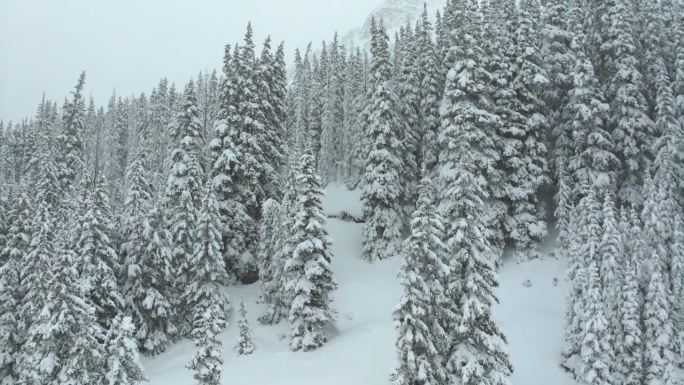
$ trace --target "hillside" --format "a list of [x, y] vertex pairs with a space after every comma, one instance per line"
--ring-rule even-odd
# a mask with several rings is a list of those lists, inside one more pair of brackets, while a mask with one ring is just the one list
[[[237, 339], [236, 322], [233, 318], [223, 336], [225, 362], [223, 384], [262, 385], [372, 385], [389, 384], [389, 377], [395, 361], [395, 332], [390, 315], [402, 292], [396, 276], [402, 260], [398, 257], [371, 264], [360, 259], [362, 225], [333, 219], [328, 221], [328, 228], [334, 243], [334, 255], [333, 266], [339, 288], [335, 293], [335, 306], [338, 312], [336, 329], [330, 342], [318, 350], [311, 352], [291, 352], [288, 345], [286, 321], [274, 326], [262, 326], [255, 320], [264, 308], [256, 302], [259, 284], [227, 288], [234, 305], [244, 296], [255, 338], [256, 350], [253, 355], [238, 357], [231, 351]], [[562, 342], [566, 286], [562, 278], [565, 270], [564, 262], [547, 255], [543, 259], [517, 264], [510, 262], [500, 271], [499, 306], [494, 310], [497, 320], [509, 340], [508, 350], [514, 366], [512, 383], [530, 385], [575, 385], [557, 364]], [[192, 372], [184, 367], [195, 353], [192, 343], [186, 340], [174, 345], [158, 357], [142, 359], [150, 385], [176, 385], [192, 383]], [[330, 186], [326, 190], [325, 208], [327, 213], [337, 213], [343, 210], [360, 215], [359, 193]], [[523, 282], [529, 278], [532, 284], [531, 288], [524, 286]], [[551, 277], [559, 277], [559, 284], [555, 287]]]

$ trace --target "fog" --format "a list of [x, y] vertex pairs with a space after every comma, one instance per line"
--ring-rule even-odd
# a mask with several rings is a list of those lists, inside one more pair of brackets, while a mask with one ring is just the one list
[[322, 39], [329, 39], [337, 29], [341, 34], [362, 24], [365, 18], [381, 0], [205, 0], [192, 2], [176, 0], [0, 0], [0, 119], [16, 121], [28, 115], [33, 115], [43, 93], [49, 98], [60, 103], [72, 88], [83, 69], [88, 73], [86, 95], [93, 97], [98, 105], [105, 104], [115, 89], [118, 95], [148, 93], [163, 75], [180, 85], [202, 70], [220, 68], [224, 45], [241, 41], [248, 21], [253, 23], [257, 48], [269, 33], [277, 43], [284, 39], [289, 60], [296, 47], [304, 47], [310, 40], [318, 45]]

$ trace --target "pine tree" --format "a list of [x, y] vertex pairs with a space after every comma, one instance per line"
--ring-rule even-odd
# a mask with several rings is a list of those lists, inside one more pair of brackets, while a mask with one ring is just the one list
[[218, 203], [211, 185], [207, 184], [201, 208], [198, 214], [198, 222], [193, 237], [196, 243], [192, 254], [188, 262], [188, 278], [183, 295], [182, 302], [191, 319], [214, 305], [225, 314], [229, 310], [230, 304], [220, 290], [221, 285], [228, 280], [222, 255], [222, 247], [221, 234], [219, 230], [221, 224]]
[[474, 159], [462, 160], [456, 170], [456, 177], [447, 196], [459, 195], [459, 200], [445, 211], [445, 219], [449, 224], [446, 230], [446, 245], [450, 260], [450, 270], [455, 273], [450, 275], [447, 287], [449, 294], [449, 302], [454, 308], [453, 315], [447, 322], [447, 328], [450, 332], [448, 353], [446, 357], [446, 369], [451, 382], [469, 384], [483, 383], [490, 384], [508, 384], [512, 368], [508, 356], [504, 351], [505, 337], [492, 319], [491, 308], [497, 300], [493, 291], [498, 284], [492, 261], [492, 251], [485, 235], [484, 212], [484, 203], [481, 198], [484, 194], [472, 173]]
[[330, 264], [331, 260], [330, 242], [325, 225], [325, 218], [322, 212], [320, 179], [315, 173], [315, 159], [309, 150], [301, 158], [296, 181], [299, 207], [293, 227], [293, 241], [295, 245], [291, 256], [285, 266], [289, 281], [287, 287], [293, 294], [288, 317], [290, 326], [290, 345], [293, 350], [303, 349], [310, 350], [320, 347], [327, 341], [325, 326], [334, 320], [334, 311], [331, 306], [330, 292], [336, 288]]
[[175, 310], [170, 302], [173, 295], [173, 283], [174, 273], [170, 243], [170, 234], [166, 229], [162, 213], [158, 208], [153, 208], [144, 219], [142, 237], [129, 255], [130, 264], [127, 269], [127, 278], [129, 282], [126, 292], [126, 296], [132, 311], [133, 318], [137, 331], [136, 336], [140, 350], [147, 354], [158, 354], [164, 351], [170, 341], [177, 333], [175, 314]]
[[611, 365], [613, 365], [614, 355], [608, 321], [603, 310], [604, 306], [601, 296], [601, 284], [598, 269], [594, 260], [588, 266], [588, 285], [583, 299], [586, 303], [585, 308], [587, 313], [583, 315], [585, 320], [582, 330], [581, 355], [578, 370], [578, 377], [587, 384], [611, 384]]
[[672, 305], [669, 290], [665, 284], [661, 264], [660, 257], [655, 253], [651, 256], [650, 265], [650, 275], [646, 292], [643, 318], [644, 328], [644, 354], [645, 384], [676, 384], [675, 359], [674, 345], [675, 332], [673, 322]]
[[221, 350], [221, 342], [219, 335], [226, 326], [225, 314], [217, 304], [203, 303], [208, 307], [195, 312], [193, 324], [194, 328], [192, 332], [194, 343], [198, 350], [188, 367], [194, 371], [193, 379], [197, 380], [198, 385], [221, 385], [221, 374], [223, 362]]
[[113, 162], [111, 177], [114, 201], [118, 203], [123, 201], [123, 195], [125, 191], [125, 174], [129, 163], [130, 135], [130, 130], [129, 105], [119, 98], [114, 111], [114, 135], [113, 142], [114, 147]]
[[[166, 190], [166, 204], [168, 211], [168, 223], [173, 247], [172, 254], [175, 279], [173, 283], [176, 292], [180, 297], [189, 279], [189, 261], [193, 253], [195, 242], [194, 232], [197, 227], [198, 221], [197, 215], [199, 211], [204, 172], [200, 158], [202, 130], [193, 81], [186, 86], [183, 104], [172, 128], [174, 139], [178, 147], [171, 153], [172, 166]], [[188, 334], [190, 327], [189, 323], [182, 319], [179, 325], [181, 334]], [[186, 303], [180, 302], [181, 307], [185, 307]]]
[[[642, 384], [643, 378], [643, 350], [642, 346], [643, 336], [643, 329], [641, 325], [641, 316], [643, 304], [643, 295], [639, 286], [638, 261], [631, 255], [626, 255], [626, 259], [622, 268], [621, 288], [618, 299], [619, 303], [618, 312], [619, 327], [615, 332], [615, 370], [614, 374], [615, 382], [627, 385], [635, 385]], [[628, 234], [624, 234], [623, 240], [627, 242]]]
[[393, 375], [393, 382], [398, 385], [409, 384], [434, 384], [443, 383], [446, 379], [442, 360], [447, 333], [442, 326], [442, 321], [448, 317], [448, 306], [447, 293], [443, 285], [449, 273], [449, 268], [445, 261], [445, 247], [442, 240], [444, 230], [441, 216], [436, 211], [434, 190], [429, 179], [424, 178], [421, 184], [421, 191], [411, 223], [411, 236], [404, 242], [404, 259], [399, 277], [405, 291], [399, 303], [395, 308], [393, 316], [398, 335], [396, 346], [399, 359], [399, 364]]
[[417, 53], [417, 41], [413, 30], [410, 24], [401, 28], [401, 55], [397, 60], [397, 73], [394, 79], [398, 104], [399, 120], [400, 125], [396, 128], [400, 133], [400, 141], [403, 145], [404, 151], [402, 158], [403, 168], [400, 175], [405, 193], [403, 197], [403, 211], [402, 218], [409, 217], [413, 211], [417, 197], [417, 186], [419, 182], [421, 170], [418, 157], [420, 149], [421, 136], [419, 130], [420, 79], [416, 69]]
[[280, 290], [271, 291], [271, 286], [280, 278], [278, 272], [279, 268], [277, 265], [280, 261], [275, 260], [275, 256], [278, 251], [278, 247], [281, 240], [280, 235], [284, 232], [281, 226], [281, 204], [273, 199], [268, 199], [264, 204], [262, 211], [263, 215], [259, 230], [259, 247], [258, 252], [259, 270], [260, 274], [259, 279], [260, 288], [259, 301], [270, 304], [274, 300], [273, 296]]
[[280, 188], [280, 182], [278, 173], [282, 167], [284, 156], [284, 114], [285, 90], [287, 81], [283, 59], [282, 44], [275, 56], [271, 53], [270, 36], [265, 42], [257, 67], [256, 82], [258, 82], [258, 100], [261, 104], [262, 113], [264, 117], [263, 140], [260, 144], [266, 160], [271, 166], [266, 174], [261, 177], [264, 184], [264, 199], [273, 196], [277, 196]]
[[323, 103], [321, 143], [321, 150], [319, 156], [319, 171], [323, 178], [324, 183], [333, 180], [339, 181], [340, 173], [340, 159], [342, 159], [342, 140], [344, 133], [341, 128], [344, 120], [344, 81], [343, 77], [346, 64], [344, 60], [344, 47], [340, 42], [336, 32], [329, 49], [329, 55], [327, 88]]
[[83, 165], [83, 137], [85, 106], [82, 93], [85, 82], [85, 72], [82, 72], [72, 94], [72, 99], [66, 102], [63, 109], [63, 116], [62, 129], [57, 138], [59, 152], [57, 161], [59, 172], [58, 177], [62, 188], [68, 192], [76, 186], [78, 176], [82, 169]]
[[237, 343], [235, 347], [235, 350], [238, 355], [249, 355], [253, 353], [254, 349], [254, 344], [252, 340], [252, 332], [249, 325], [246, 315], [247, 313], [245, 304], [243, 299], [241, 299], [240, 306], [240, 318], [238, 322], [239, 334], [239, 338]]
[[602, 290], [602, 302], [604, 306], [604, 314], [612, 329], [617, 327], [617, 313], [620, 306], [619, 298], [619, 294], [621, 290], [621, 267], [624, 263], [621, 246], [623, 242], [618, 226], [617, 212], [611, 194], [606, 194], [603, 206], [603, 219], [602, 238], [599, 247], [599, 257], [601, 264], [599, 267], [599, 273]]
[[520, 4], [517, 27], [515, 37], [517, 65], [509, 87], [516, 93], [509, 116], [503, 116], [503, 171], [506, 176], [505, 185], [506, 196], [509, 206], [505, 227], [518, 252], [531, 246], [535, 242], [541, 240], [546, 234], [546, 227], [539, 204], [537, 192], [548, 181], [546, 157], [547, 153], [544, 136], [548, 123], [543, 115], [542, 89], [548, 82], [539, 51], [539, 31], [535, 28], [540, 6], [536, 0], [523, 0]]
[[581, 187], [583, 196], [578, 205], [574, 208], [572, 213], [571, 232], [572, 236], [569, 249], [569, 264], [568, 277], [571, 283], [571, 290], [569, 295], [566, 316], [565, 341], [562, 354], [562, 366], [568, 370], [578, 375], [579, 371], [577, 364], [578, 359], [581, 355], [583, 332], [583, 327], [587, 319], [587, 303], [584, 299], [586, 295], [589, 282], [589, 272], [587, 268], [591, 262], [598, 264], [601, 235], [600, 214], [601, 209], [594, 190], [586, 185]]
[[1, 385], [6, 383], [2, 381], [15, 381], [18, 373], [16, 366], [17, 353], [22, 346], [25, 330], [25, 324], [22, 320], [21, 307], [23, 303], [25, 292], [26, 272], [23, 267], [27, 260], [27, 256], [31, 249], [32, 223], [31, 224], [32, 214], [30, 202], [25, 192], [20, 191], [12, 202], [12, 207], [7, 214], [10, 224], [6, 243], [2, 251], [2, 257], [5, 262], [0, 268], [0, 377], [7, 380], [0, 380]]
[[149, 170], [146, 165], [149, 158], [144, 146], [140, 146], [137, 150], [133, 160], [129, 166], [126, 177], [128, 188], [124, 202], [121, 228], [119, 235], [121, 242], [119, 253], [122, 266], [121, 271], [117, 272], [120, 276], [122, 290], [127, 304], [130, 305], [129, 290], [131, 285], [128, 274], [130, 266], [134, 264], [141, 256], [135, 254], [143, 249], [142, 245], [144, 237], [146, 215], [153, 201], [153, 183]]
[[253, 222], [239, 196], [239, 188], [237, 184], [239, 160], [236, 151], [236, 145], [238, 132], [234, 125], [233, 119], [234, 110], [233, 101], [235, 90], [232, 83], [233, 59], [228, 45], [224, 62], [224, 83], [220, 98], [219, 118], [214, 125], [214, 138], [210, 144], [212, 166], [210, 176], [219, 204], [222, 225], [221, 230], [224, 249], [224, 263], [232, 281], [236, 281], [241, 257], [245, 252], [247, 239], [245, 234], [252, 227]]
[[420, 94], [418, 112], [421, 138], [417, 163], [419, 168], [431, 171], [436, 163], [438, 155], [437, 138], [440, 125], [440, 117], [439, 110], [444, 84], [441, 79], [437, 49], [433, 40], [433, 29], [428, 16], [426, 3], [421, 18], [420, 27], [417, 31], [417, 62]]
[[112, 319], [110, 327], [105, 339], [106, 343], [105, 354], [105, 374], [103, 384], [110, 385], [131, 385], [139, 383], [145, 380], [143, 369], [139, 361], [138, 352], [135, 339], [135, 327], [130, 317], [126, 317], [119, 315]]
[[630, 26], [632, 17], [630, 5], [627, 0], [617, 0], [608, 4], [607, 13], [603, 17], [610, 22], [605, 44], [601, 45], [610, 79], [607, 86], [606, 95], [611, 107], [610, 130], [616, 147], [615, 151], [623, 165], [620, 176], [619, 197], [623, 202], [640, 205], [643, 201], [640, 181], [646, 168], [653, 127], [653, 123], [647, 114], [647, 104], [642, 92], [643, 87], [642, 74], [638, 71], [634, 40]]
[[85, 201], [85, 212], [81, 215], [79, 230], [80, 236], [77, 241], [76, 248], [78, 256], [76, 267], [86, 297], [95, 307], [95, 313], [97, 321], [104, 330], [109, 329], [109, 323], [116, 315], [122, 313], [124, 309], [124, 300], [117, 279], [117, 273], [121, 270], [119, 257], [114, 247], [114, 233], [109, 204], [104, 181], [101, 176], [95, 176]]
[[264, 272], [266, 274], [262, 283], [261, 293], [262, 299], [269, 305], [266, 313], [259, 317], [260, 322], [267, 324], [275, 324], [288, 316], [291, 298], [291, 294], [287, 287], [288, 276], [286, 272], [286, 263], [292, 256], [295, 246], [294, 229], [295, 217], [299, 209], [295, 184], [295, 168], [293, 164], [287, 178], [288, 182], [285, 188], [285, 194], [276, 220], [277, 230], [273, 235], [273, 253], [269, 261], [269, 265]]
[[[26, 292], [23, 303], [22, 316], [24, 320], [31, 320], [17, 363], [18, 383], [65, 383], [100, 383], [100, 364], [103, 358], [97, 338], [100, 334], [95, 319], [93, 307], [85, 300], [74, 265], [74, 256], [72, 252], [55, 247], [59, 242], [54, 231], [55, 219], [46, 202], [41, 202], [37, 212], [32, 243], [33, 249], [28, 256], [25, 267], [32, 270], [26, 276]], [[57, 263], [53, 262], [57, 254]]]
[[398, 114], [397, 96], [392, 89], [390, 78], [391, 70], [386, 32], [382, 25], [378, 26], [373, 18], [372, 27], [372, 50], [373, 60], [371, 70], [371, 85], [368, 97], [368, 105], [364, 115], [366, 119], [368, 139], [371, 143], [368, 155], [362, 199], [364, 206], [364, 216], [366, 220], [363, 236], [363, 255], [367, 260], [373, 261], [399, 254], [402, 223], [401, 200], [403, 196], [403, 189], [401, 181], [401, 172], [404, 167], [400, 154], [404, 151], [400, 141], [401, 135], [401, 125]]
[[563, 110], [562, 120], [564, 124], [562, 136], [571, 142], [567, 146], [567, 151], [568, 172], [572, 175], [573, 183], [580, 185], [587, 184], [597, 189], [613, 189], [617, 184], [617, 173], [620, 168], [620, 161], [614, 153], [614, 147], [613, 139], [607, 130], [609, 122], [609, 115], [610, 107], [604, 100], [603, 94], [594, 73], [594, 68], [591, 61], [584, 55], [583, 40], [583, 35], [579, 32], [573, 40], [572, 44], [577, 58], [571, 71], [572, 87], [569, 91], [568, 101]]
[[[441, 151], [439, 158], [439, 168], [445, 193], [444, 206], [457, 206], [454, 187], [459, 175], [459, 167], [472, 167], [466, 170], [474, 176], [473, 182], [477, 184], [481, 194], [478, 198], [484, 203], [481, 214], [486, 218], [483, 224], [487, 224], [483, 232], [493, 252], [491, 263], [498, 263], [503, 249], [502, 219], [505, 212], [505, 205], [496, 199], [492, 193], [503, 183], [503, 176], [496, 167], [500, 154], [496, 145], [496, 138], [493, 134], [501, 123], [498, 116], [492, 112], [494, 108], [488, 93], [489, 87], [492, 77], [483, 64], [485, 53], [479, 43], [481, 26], [475, 3], [470, 3], [465, 12], [465, 23], [462, 27], [463, 36], [462, 53], [448, 74], [444, 97], [441, 109], [442, 125], [438, 140]], [[446, 216], [448, 222], [454, 218]]]
[[542, 17], [545, 25], [542, 30], [543, 39], [542, 50], [542, 56], [544, 60], [544, 68], [549, 79], [549, 84], [544, 91], [542, 96], [546, 107], [546, 116], [550, 127], [555, 127], [551, 131], [552, 138], [553, 154], [552, 160], [555, 165], [556, 177], [560, 178], [560, 167], [572, 153], [568, 151], [568, 144], [561, 128], [563, 127], [562, 111], [568, 100], [568, 95], [573, 85], [573, 80], [571, 72], [576, 60], [575, 54], [572, 44], [574, 36], [573, 28], [577, 26], [571, 15], [571, 11], [565, 1], [553, 0], [545, 4]]
[[564, 252], [568, 253], [572, 237], [571, 216], [573, 210], [572, 189], [571, 182], [564, 166], [562, 163], [559, 167], [559, 177], [556, 209], [554, 214], [556, 221], [556, 226], [559, 232], [558, 238], [559, 240], [559, 244]]

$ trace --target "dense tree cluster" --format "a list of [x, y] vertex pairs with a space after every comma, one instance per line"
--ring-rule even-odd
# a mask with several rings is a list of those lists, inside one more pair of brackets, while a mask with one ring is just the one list
[[[292, 78], [288, 79], [284, 44], [274, 48], [269, 37], [258, 54], [250, 24], [241, 44], [225, 46], [222, 70], [200, 73], [180, 90], [163, 78], [150, 94], [131, 97], [113, 95], [105, 108], [83, 98], [84, 73], [62, 107], [43, 97], [34, 117], [15, 123], [0, 122], [0, 383], [91, 383], [132, 384], [144, 380], [137, 353], [158, 354], [179, 338], [192, 337], [199, 350], [189, 365], [200, 384], [219, 384], [222, 364], [220, 334], [230, 318], [231, 305], [223, 286], [259, 281], [259, 299], [267, 308], [258, 318], [264, 325], [287, 321], [292, 350], [321, 348], [334, 321], [332, 251], [321, 200], [326, 183], [340, 183], [363, 191], [363, 258], [371, 262], [403, 254], [400, 278], [404, 293], [394, 313], [399, 361], [391, 379], [398, 384], [507, 384], [512, 368], [505, 350], [506, 339], [493, 320], [494, 290], [505, 250], [527, 256], [554, 226], [569, 262], [570, 291], [562, 365], [584, 384], [676, 384], [684, 346], [684, 11], [681, 1], [448, 0], [435, 19], [425, 10], [415, 24], [402, 25], [393, 38], [379, 18], [370, 23], [370, 52], [344, 45], [337, 36], [315, 49], [295, 50]], [[241, 304], [239, 354], [248, 354], [254, 349], [245, 306]]]

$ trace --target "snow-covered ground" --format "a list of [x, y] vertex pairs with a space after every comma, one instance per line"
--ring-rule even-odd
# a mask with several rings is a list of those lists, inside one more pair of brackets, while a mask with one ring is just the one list
[[[374, 385], [389, 384], [389, 376], [394, 366], [395, 356], [395, 331], [392, 324], [391, 313], [400, 296], [401, 289], [396, 277], [400, 264], [399, 258], [369, 264], [361, 259], [361, 239], [362, 225], [333, 219], [328, 221], [328, 228], [333, 241], [333, 267], [339, 287], [335, 294], [335, 307], [338, 311], [336, 330], [330, 341], [322, 348], [313, 352], [290, 352], [288, 345], [286, 321], [274, 326], [262, 326], [255, 319], [265, 309], [255, 301], [259, 284], [229, 288], [228, 292], [235, 304], [243, 296], [248, 308], [248, 314], [255, 338], [256, 352], [249, 356], [236, 356], [232, 349], [237, 340], [236, 322], [232, 320], [223, 335], [225, 364], [222, 383], [248, 385]], [[497, 321], [509, 340], [508, 348], [514, 367], [513, 384], [528, 385], [575, 385], [558, 364], [563, 335], [566, 284], [564, 280], [565, 265], [562, 261], [548, 257], [519, 264], [508, 262], [500, 272], [499, 305], [495, 310]], [[185, 367], [194, 354], [194, 347], [190, 341], [184, 340], [171, 347], [163, 355], [142, 359], [150, 385], [185, 385], [194, 383], [191, 371]], [[326, 191], [324, 204], [327, 214], [337, 214], [342, 210], [357, 216], [361, 214], [360, 194], [331, 184]], [[522, 284], [528, 279], [532, 282], [530, 288]], [[553, 277], [558, 277], [558, 285], [554, 285]]]

